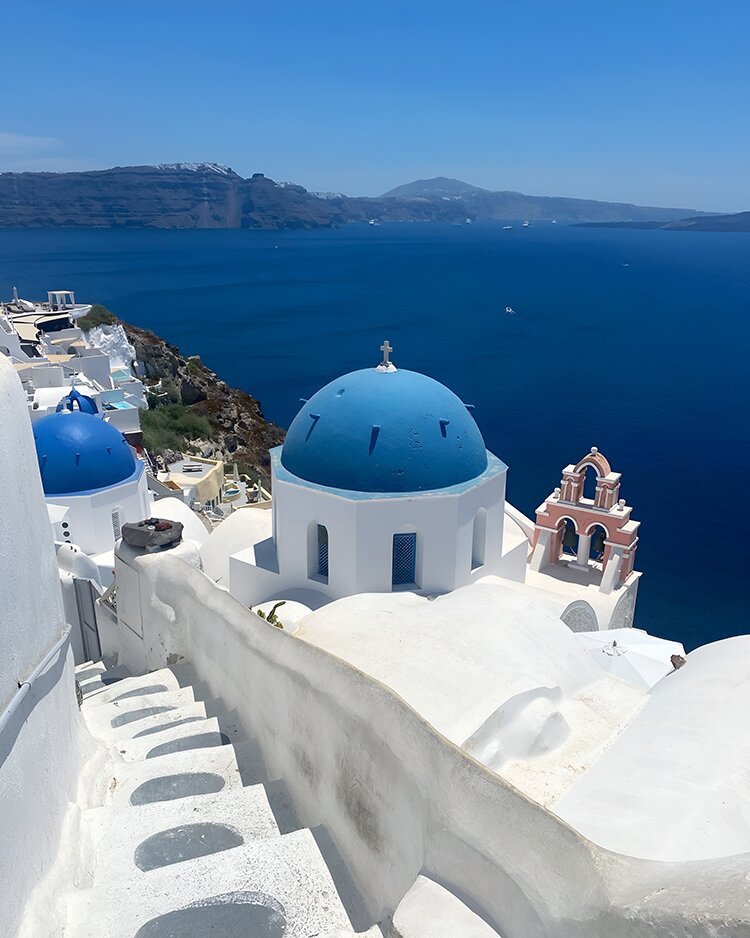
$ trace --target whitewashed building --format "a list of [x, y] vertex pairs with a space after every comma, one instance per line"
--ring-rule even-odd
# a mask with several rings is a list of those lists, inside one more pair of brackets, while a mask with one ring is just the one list
[[318, 594], [321, 600], [369, 592], [408, 590], [428, 594], [445, 593], [492, 573], [523, 580], [527, 546], [515, 551], [504, 547], [506, 465], [489, 451], [469, 410], [452, 391], [426, 375], [396, 368], [390, 360], [391, 348], [386, 341], [381, 365], [353, 372], [331, 382], [305, 402], [290, 427], [284, 445], [272, 451], [273, 504], [271, 537], [262, 537], [229, 560], [231, 593], [251, 606], [273, 597]]
[[[746, 725], [750, 636], [740, 636], [700, 648], [640, 684], [626, 679], [657, 641], [628, 629], [584, 640], [559, 620], [554, 599], [518, 580], [490, 573], [434, 596], [418, 581], [430, 564], [393, 565], [384, 590], [330, 598], [315, 580], [320, 605], [290, 628], [275, 628], [229, 594], [221, 580], [226, 548], [265, 526], [273, 541], [272, 509], [259, 506], [236, 512], [199, 547], [188, 542], [159, 552], [119, 544], [115, 555], [117, 595], [101, 638], [103, 659], [73, 667], [73, 633], [61, 595], [42, 482], [76, 496], [140, 480], [88, 414], [60, 413], [35, 450], [23, 393], [13, 369], [0, 357], [0, 516], [0, 641], [0, 863], [0, 934], [9, 938], [160, 938], [205, 934], [303, 938], [432, 938], [443, 933], [458, 938], [745, 938], [750, 920], [750, 826], [747, 815], [750, 734]], [[475, 473], [462, 481], [418, 470], [441, 513], [454, 486], [484, 489], [482, 452], [474, 446], [474, 459], [449, 461]], [[454, 518], [441, 530], [458, 532], [464, 544], [440, 570], [465, 578], [469, 521]], [[319, 503], [302, 501], [288, 524], [318, 523]], [[421, 426], [452, 417], [443, 392]], [[401, 532], [403, 515], [392, 514], [386, 542]], [[328, 464], [301, 460], [294, 467], [305, 474]], [[380, 536], [367, 513], [361, 536]], [[393, 583], [394, 568], [411, 574], [411, 583]], [[503, 522], [501, 558], [507, 556], [508, 526]], [[492, 508], [497, 489], [473, 508]], [[474, 429], [454, 417], [470, 442]], [[383, 456], [404, 456], [400, 443]]]

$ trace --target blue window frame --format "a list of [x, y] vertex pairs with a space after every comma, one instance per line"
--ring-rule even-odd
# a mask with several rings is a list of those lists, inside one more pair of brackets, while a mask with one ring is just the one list
[[328, 578], [329, 572], [329, 555], [328, 532], [326, 526], [318, 524], [317, 529], [317, 572], [319, 576]]
[[393, 535], [392, 568], [392, 586], [416, 584], [416, 555], [417, 537], [416, 533], [401, 533]]

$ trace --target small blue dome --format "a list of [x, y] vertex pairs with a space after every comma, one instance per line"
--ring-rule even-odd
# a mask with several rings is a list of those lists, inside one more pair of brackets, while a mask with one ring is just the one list
[[78, 410], [85, 413], [94, 414], [98, 414], [98, 408], [94, 398], [79, 393], [76, 388], [72, 388], [69, 394], [61, 399], [56, 408], [56, 414], [64, 410], [71, 411]]
[[351, 491], [394, 493], [439, 489], [469, 481], [484, 472], [488, 464], [484, 441], [475, 422], [460, 399], [446, 387], [425, 375], [405, 370], [383, 370], [371, 368], [350, 373], [328, 384], [306, 402], [291, 424], [281, 454], [282, 465], [291, 473], [310, 482]]
[[53, 414], [40, 419], [32, 425], [43, 487], [46, 495], [73, 495], [109, 487], [130, 479], [139, 473], [139, 467], [122, 433], [99, 417], [76, 410]]

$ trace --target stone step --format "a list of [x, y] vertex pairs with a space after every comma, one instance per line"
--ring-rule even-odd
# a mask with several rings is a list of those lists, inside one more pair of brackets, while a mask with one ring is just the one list
[[[161, 669], [161, 670], [134, 677], [126, 677], [111, 685], [105, 687], [91, 699], [89, 706], [101, 706], [119, 700], [126, 700], [147, 694], [151, 695], [163, 692], [180, 690], [180, 686], [176, 678], [170, 669]], [[103, 679], [105, 683], [110, 672], [104, 672]], [[88, 685], [84, 684], [84, 688]]]
[[[217, 719], [213, 717], [204, 719], [198, 723], [188, 723], [162, 729], [159, 733], [127, 739], [119, 739], [113, 744], [124, 761], [129, 762], [138, 762], [151, 758], [163, 758], [171, 752], [185, 751], [227, 745], [231, 742], [221, 730]], [[129, 725], [138, 727], [139, 723]]]
[[79, 683], [84, 697], [95, 697], [103, 691], [112, 690], [113, 687], [131, 676], [130, 672], [126, 667], [118, 666], [119, 667], [109, 669], [94, 677], [90, 677]]
[[131, 676], [130, 671], [122, 665], [118, 667], [103, 671], [95, 675], [86, 677], [79, 681], [84, 697], [85, 698], [97, 696], [101, 692], [110, 690], [121, 681]]
[[199, 722], [206, 719], [206, 710], [203, 701], [195, 701], [177, 708], [177, 709], [155, 714], [133, 723], [110, 729], [107, 735], [108, 742], [115, 743], [135, 738], [140, 738], [147, 735], [156, 736], [164, 729], [184, 721]]
[[149, 868], [158, 857], [173, 859], [180, 856], [189, 856], [196, 848], [205, 849], [211, 844], [221, 848], [223, 833], [228, 835], [230, 848], [240, 843], [281, 836], [263, 786], [225, 789], [219, 792], [140, 806], [107, 806], [87, 810], [82, 813], [80, 833], [82, 855], [89, 860], [80, 882], [80, 886], [118, 883], [122, 877], [137, 876], [144, 867]]
[[92, 806], [103, 805], [142, 805], [155, 802], [162, 803], [181, 797], [184, 791], [187, 796], [212, 793], [222, 790], [242, 787], [242, 782], [233, 746], [219, 746], [181, 752], [136, 763], [112, 762], [108, 765], [108, 778]]
[[175, 691], [161, 692], [113, 701], [107, 705], [88, 707], [85, 700], [82, 710], [85, 721], [92, 734], [104, 740], [109, 738], [113, 729], [132, 724], [134, 733], [138, 731], [137, 723], [142, 719], [160, 713], [167, 713], [194, 702], [193, 688], [188, 687]]
[[78, 938], [87, 934], [99, 938], [167, 938], [171, 935], [255, 935], [306, 938], [315, 935], [341, 938], [354, 935], [327, 867], [309, 830], [301, 830], [275, 838], [247, 843], [222, 852], [115, 879], [110, 884], [67, 894], [65, 898], [65, 926], [62, 938]]
[[91, 679], [100, 675], [106, 671], [106, 667], [102, 661], [87, 661], [74, 667], [74, 671], [76, 678], [79, 682]]

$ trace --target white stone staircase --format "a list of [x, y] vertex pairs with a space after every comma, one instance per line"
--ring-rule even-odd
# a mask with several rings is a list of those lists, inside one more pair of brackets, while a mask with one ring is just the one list
[[[104, 746], [94, 769], [85, 774], [80, 797], [80, 862], [77, 888], [60, 898], [63, 938], [200, 938], [208, 934], [232, 938], [256, 935], [261, 938], [342, 938], [355, 934], [314, 836], [307, 828], [281, 834], [263, 784], [244, 786], [231, 738], [236, 729], [219, 717], [207, 716], [205, 703], [195, 700], [192, 687], [181, 687], [173, 671], [167, 669], [137, 677], [107, 671], [102, 664], [89, 662], [75, 669], [83, 695], [82, 713], [90, 732]], [[366, 935], [381, 936], [375, 927]]]

